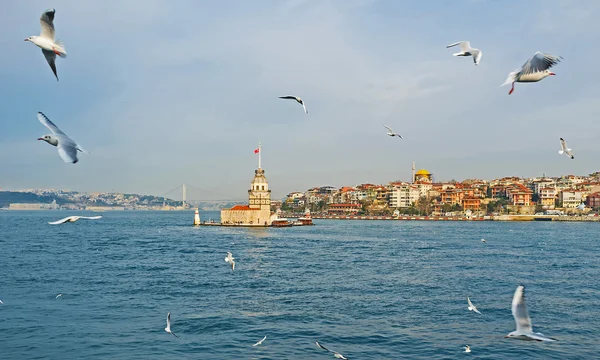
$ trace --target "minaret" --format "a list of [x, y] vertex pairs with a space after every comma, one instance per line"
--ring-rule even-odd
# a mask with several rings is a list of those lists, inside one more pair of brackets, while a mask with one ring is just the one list
[[182, 208], [185, 209], [186, 207], [186, 184], [183, 184], [182, 187]]
[[415, 163], [413, 160], [412, 165], [412, 183], [416, 182], [415, 181]]
[[261, 155], [262, 153], [261, 148], [262, 146], [260, 141], [259, 140], [258, 151], [258, 169], [261, 169]]

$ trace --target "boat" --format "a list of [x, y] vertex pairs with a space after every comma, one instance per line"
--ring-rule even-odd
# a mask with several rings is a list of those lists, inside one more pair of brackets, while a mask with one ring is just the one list
[[271, 226], [274, 227], [290, 227], [294, 225], [286, 218], [279, 218], [277, 219], [272, 220]]

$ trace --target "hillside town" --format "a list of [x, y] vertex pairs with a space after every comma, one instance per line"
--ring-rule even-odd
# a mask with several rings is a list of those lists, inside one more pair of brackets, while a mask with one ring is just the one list
[[424, 169], [414, 172], [414, 164], [412, 182], [394, 181], [384, 184], [362, 184], [337, 188], [330, 186], [315, 187], [302, 192], [290, 192], [281, 205], [282, 210], [290, 215], [308, 209], [315, 214], [338, 215], [419, 215], [448, 216], [461, 214], [488, 215], [510, 214], [519, 215], [549, 214], [556, 215], [589, 213], [600, 209], [600, 171], [585, 176], [569, 175], [557, 177], [544, 176], [535, 178], [505, 177], [491, 180], [469, 179], [461, 181], [435, 182], [431, 172]]

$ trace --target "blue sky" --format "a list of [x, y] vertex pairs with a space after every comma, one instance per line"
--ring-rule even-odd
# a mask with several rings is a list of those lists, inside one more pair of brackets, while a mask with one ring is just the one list
[[[3, 19], [0, 23], [0, 45], [4, 52], [0, 76], [0, 188], [65, 188], [83, 191], [110, 191], [161, 194], [184, 182], [209, 191], [188, 190], [190, 199], [244, 198], [258, 160], [252, 152], [260, 139], [263, 145], [263, 165], [275, 197], [321, 184], [337, 186], [410, 179], [411, 161], [433, 173], [437, 180], [590, 173], [599, 170], [599, 71], [593, 64], [600, 51], [594, 46], [600, 33], [600, 3], [595, 1], [385, 1], [369, 0], [145, 1], [140, 9], [135, 1], [53, 1], [3, 1]], [[66, 45], [69, 57], [57, 60], [60, 82], [56, 82], [39, 49], [22, 39], [39, 33], [39, 16], [48, 6], [56, 8], [56, 34]], [[509, 87], [500, 87], [509, 72], [518, 68], [538, 50], [565, 57], [554, 69], [557, 75], [536, 84], [516, 84], [516, 91], [508, 97]], [[48, 133], [35, 116], [40, 110], [91, 153], [75, 165], [62, 163], [55, 149], [35, 138]], [[481, 64], [476, 68], [470, 59], [451, 57], [455, 49], [444, 49], [447, 44], [466, 39], [484, 52]], [[566, 138], [576, 157], [574, 161], [557, 154], [560, 136]], [[306, 116], [298, 104], [276, 98], [287, 93], [302, 96], [310, 112]], [[404, 140], [386, 137], [382, 122], [404, 135]]]

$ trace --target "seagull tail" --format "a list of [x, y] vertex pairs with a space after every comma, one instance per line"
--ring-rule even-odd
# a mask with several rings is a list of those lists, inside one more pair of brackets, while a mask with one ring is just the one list
[[66, 48], [65, 47], [64, 43], [60, 40], [56, 39], [58, 40], [55, 40], [55, 45], [57, 45], [56, 52], [57, 50], [59, 56], [62, 58], [66, 58], [67, 56]]
[[505, 81], [501, 86], [504, 86], [515, 82], [518, 72], [519, 71], [514, 71], [510, 73]]

